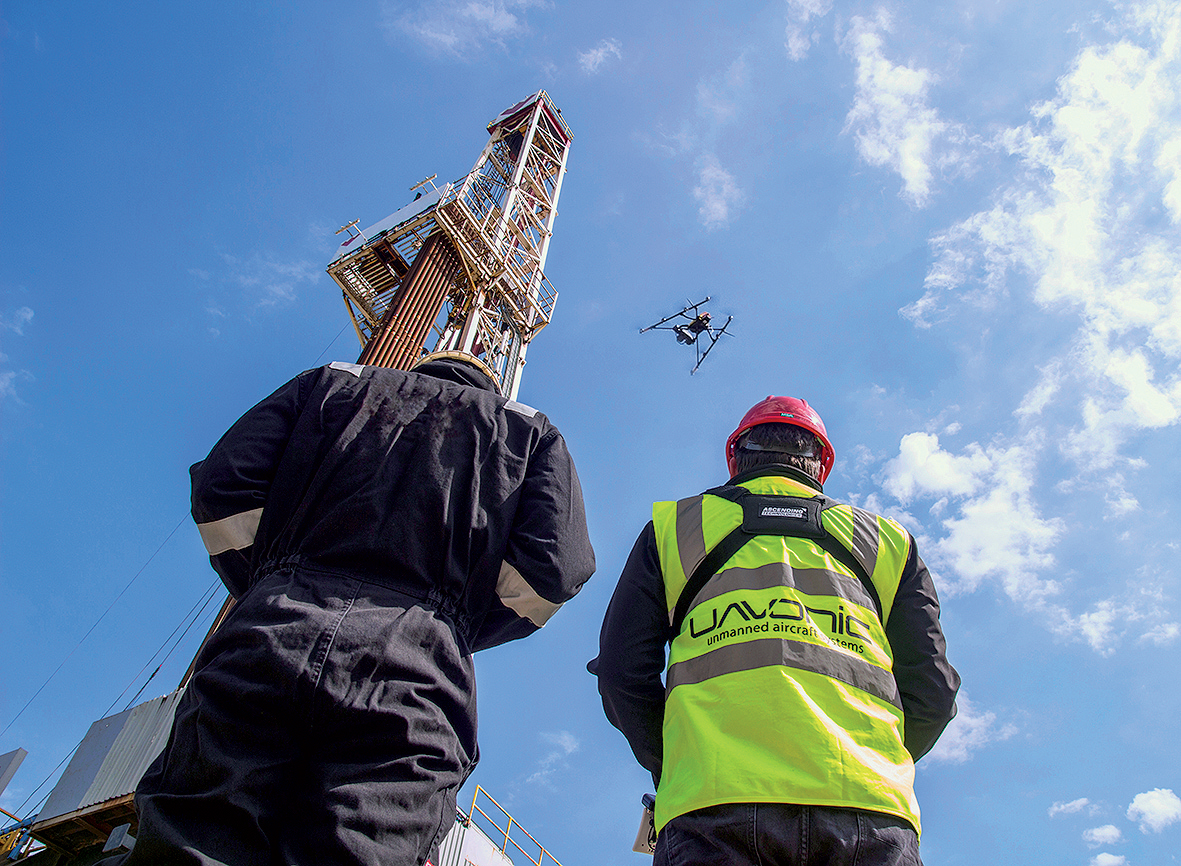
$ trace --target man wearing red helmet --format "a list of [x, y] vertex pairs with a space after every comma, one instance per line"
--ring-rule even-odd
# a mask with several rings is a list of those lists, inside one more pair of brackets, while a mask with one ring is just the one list
[[599, 656], [592, 664], [608, 719], [624, 733], [638, 761], [652, 773], [655, 785], [656, 864], [806, 863], [918, 866], [919, 812], [913, 789], [914, 762], [928, 752], [954, 714], [959, 676], [947, 660], [935, 587], [910, 535], [898, 522], [822, 495], [836, 455], [820, 417], [803, 399], [769, 396], [749, 410], [725, 445], [730, 482], [689, 499], [660, 503], [634, 546], [603, 621]]

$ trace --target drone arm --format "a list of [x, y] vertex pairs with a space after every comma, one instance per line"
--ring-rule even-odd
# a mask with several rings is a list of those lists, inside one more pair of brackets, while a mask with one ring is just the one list
[[711, 299], [708, 295], [703, 301], [687, 306], [679, 312], [666, 317], [660, 320], [654, 324], [640, 329], [640, 334], [655, 329], [667, 322], [678, 317], [692, 318], [686, 315], [691, 309], [695, 313], [700, 306], [708, 302]]
[[695, 366], [691, 371], [691, 374], [695, 373], [699, 368], [712, 349], [716, 344], [721, 335], [727, 333], [726, 329], [732, 320], [733, 316], [730, 316], [725, 324], [721, 328], [717, 330], [716, 334], [711, 332], [711, 344], [701, 353]]

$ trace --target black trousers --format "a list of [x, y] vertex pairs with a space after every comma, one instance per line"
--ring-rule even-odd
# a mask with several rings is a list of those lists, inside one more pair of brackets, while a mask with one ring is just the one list
[[887, 814], [853, 809], [785, 804], [722, 804], [694, 811], [672, 818], [659, 833], [653, 866], [847, 866], [921, 866], [916, 831], [907, 821]]
[[327, 866], [331, 864], [417, 864], [436, 859], [440, 841], [456, 820], [455, 795], [477, 761], [474, 668], [448, 620], [417, 600], [387, 588], [308, 568], [270, 574], [244, 594], [200, 656], [197, 670], [179, 704], [169, 744], [141, 780], [135, 796], [140, 825], [134, 849], [117, 862], [125, 866], [187, 864], [238, 866]]

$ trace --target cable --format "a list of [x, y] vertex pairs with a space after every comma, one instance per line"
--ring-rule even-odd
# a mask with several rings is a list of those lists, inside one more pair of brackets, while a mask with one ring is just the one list
[[[129, 709], [131, 705], [160, 669], [190, 630], [199, 620], [217, 594], [217, 590], [221, 585], [219, 580], [215, 580], [185, 615], [180, 623], [123, 691], [99, 718], [105, 718], [143, 672], [176, 635], [187, 620], [188, 625], [176, 640], [156, 669], [143, 685], [124, 710]], [[85, 738], [82, 739], [67, 754], [29, 795], [16, 811], [20, 812], [33, 798], [55, 775], [61, 767], [75, 755]], [[25, 817], [27, 819], [42, 807], [52, 792], [47, 793]]]
[[[19, 814], [33, 797], [77, 751], [81, 744], [80, 740], [59, 763], [31, 793], [15, 812]], [[28, 813], [22, 820], [26, 820], [38, 812], [53, 791], [50, 791], [37, 803], [35, 808]]]
[[[184, 616], [173, 631], [164, 641], [111, 704], [100, 718], [105, 718], [118, 703], [139, 678], [151, 665], [156, 658], [168, 645], [190, 618], [195, 617], [184, 630], [152, 674], [140, 689], [136, 696], [137, 697], [161, 668], [207, 607], [210, 601], [215, 597], [217, 589], [221, 586], [220, 580], [215, 579], [210, 586]], [[132, 704], [128, 704], [124, 709], [129, 708]]]
[[117, 604], [122, 597], [188, 518], [186, 514], [140, 568], [115, 598], [109, 606], [52, 673], [16, 715], [0, 733], [0, 737], [4, 735], [28, 708], [83, 643]]
[[[221, 581], [215, 581], [211, 586], [185, 615], [175, 629], [107, 709], [101, 718], [105, 718], [168, 643], [188, 620], [187, 625], [160, 662], [124, 709], [129, 709], [160, 670], [191, 629], [200, 619], [215, 596]], [[111, 611], [189, 517], [186, 513], [118, 594], [57, 667], [17, 713], [0, 732], [0, 737], [7, 733]], [[79, 741], [40, 784], [32, 792], [17, 811], [23, 808], [32, 798], [77, 751], [83, 741]], [[347, 322], [318, 356], [314, 365], [318, 364], [348, 327]], [[47, 793], [37, 805], [42, 806], [50, 794]], [[193, 615], [199, 604], [201, 608]]]
[[204, 601], [199, 610], [188, 625], [173, 644], [159, 664], [133, 697], [128, 702], [123, 711], [131, 708], [155, 676], [162, 668], [192, 628], [202, 617], [209, 605], [217, 595], [217, 590], [221, 585], [220, 581], [215, 581], [204, 597]]
[[320, 354], [312, 366], [318, 366], [320, 362], [327, 353], [344, 332], [348, 326], [347, 321], [346, 323]]

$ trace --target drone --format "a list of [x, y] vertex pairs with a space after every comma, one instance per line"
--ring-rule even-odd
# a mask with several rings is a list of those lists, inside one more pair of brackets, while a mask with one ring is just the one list
[[[655, 329], [670, 330], [674, 332], [678, 343], [695, 346], [697, 358], [695, 366], [691, 369], [691, 374], [696, 372], [722, 335], [734, 336], [726, 330], [734, 317], [730, 315], [720, 328], [712, 325], [710, 312], [698, 310], [711, 299], [708, 295], [704, 300], [695, 304], [689, 304], [680, 311], [664, 318], [650, 326], [640, 329], [640, 334]], [[703, 349], [703, 336], [709, 339], [709, 345]], [[666, 324], [677, 319], [685, 320], [672, 324]]]

